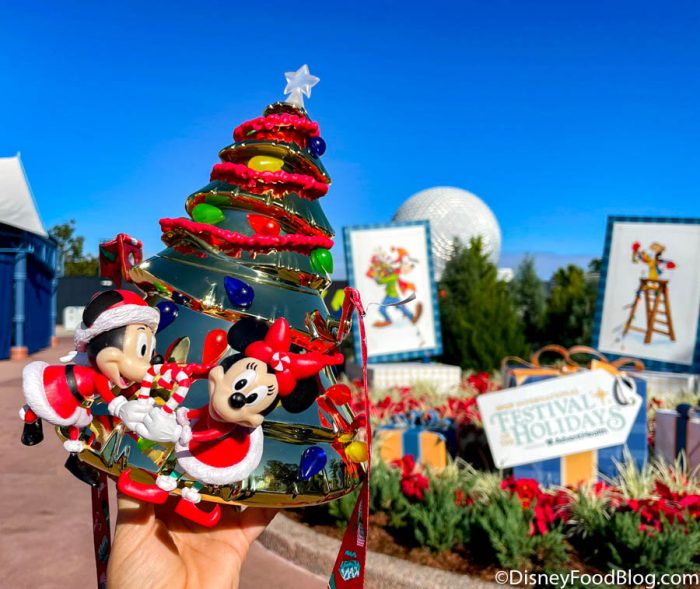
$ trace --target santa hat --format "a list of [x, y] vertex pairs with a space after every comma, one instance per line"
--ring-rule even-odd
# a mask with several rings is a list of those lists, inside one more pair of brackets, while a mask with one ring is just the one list
[[263, 340], [253, 342], [246, 347], [245, 354], [250, 357], [263, 361], [275, 371], [280, 396], [286, 396], [292, 393], [296, 387], [297, 381], [317, 375], [325, 366], [341, 364], [343, 360], [343, 355], [339, 353], [333, 354], [322, 354], [318, 352], [310, 352], [303, 354], [290, 353], [291, 337], [289, 323], [283, 318], [278, 318], [271, 327]]
[[155, 331], [159, 322], [159, 310], [149, 306], [141, 296], [133, 292], [124, 290], [110, 290], [95, 295], [84, 310], [82, 324], [75, 330], [74, 341], [77, 352], [82, 353], [86, 351], [87, 345], [96, 336], [114, 329], [132, 324], [144, 324]]

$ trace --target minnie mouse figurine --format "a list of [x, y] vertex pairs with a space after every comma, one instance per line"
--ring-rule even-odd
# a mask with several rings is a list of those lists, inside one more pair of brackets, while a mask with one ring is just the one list
[[179, 479], [186, 473], [196, 481], [191, 487], [182, 487], [182, 497], [175, 510], [180, 515], [210, 528], [220, 520], [220, 508], [218, 504], [208, 514], [195, 506], [201, 501], [200, 491], [204, 485], [227, 485], [248, 478], [260, 463], [263, 451], [263, 433], [261, 425], [265, 416], [276, 408], [278, 399], [289, 412], [300, 412], [311, 406], [316, 399], [316, 386], [305, 386], [304, 379], [315, 377], [324, 367], [343, 363], [343, 354], [323, 354], [316, 352], [300, 354], [289, 352], [291, 341], [289, 323], [283, 318], [278, 318], [262, 339], [243, 345], [249, 337], [260, 333], [260, 323], [247, 319], [240, 320], [228, 332], [229, 346], [245, 351], [228, 357], [208, 373], [210, 399], [208, 405], [197, 409], [179, 408], [173, 413], [181, 399], [173, 403], [171, 398], [165, 406], [153, 408], [135, 431], [149, 440], [174, 442], [178, 465], [170, 474], [157, 476], [156, 486], [141, 484], [131, 479], [129, 470], [123, 471], [118, 482], [119, 490], [140, 499], [157, 503], [164, 503], [170, 492], [177, 488]]
[[69, 439], [64, 442], [65, 449], [72, 453], [80, 452], [84, 447], [79, 438], [80, 431], [92, 422], [91, 406], [98, 394], [107, 404], [110, 414], [119, 417], [131, 430], [144, 419], [152, 405], [127, 400], [127, 396], [115, 396], [111, 387], [127, 390], [143, 379], [152, 364], [162, 360], [154, 357], [155, 334], [159, 321], [159, 310], [149, 306], [138, 294], [123, 290], [110, 290], [95, 295], [84, 310], [81, 324], [75, 333], [76, 352], [66, 357], [65, 361], [74, 361], [76, 365], [52, 366], [40, 361], [30, 363], [23, 369], [23, 388], [26, 404], [19, 412], [25, 424], [21, 440], [23, 444], [31, 446], [43, 441], [41, 418], [56, 426], [68, 427]]

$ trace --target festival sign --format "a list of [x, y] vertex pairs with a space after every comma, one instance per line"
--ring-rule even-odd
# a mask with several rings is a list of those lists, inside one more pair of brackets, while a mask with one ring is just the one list
[[614, 375], [604, 369], [596, 369], [477, 396], [477, 401], [495, 466], [499, 468], [506, 468], [622, 444], [627, 440], [642, 403], [642, 398], [637, 394], [634, 380]]

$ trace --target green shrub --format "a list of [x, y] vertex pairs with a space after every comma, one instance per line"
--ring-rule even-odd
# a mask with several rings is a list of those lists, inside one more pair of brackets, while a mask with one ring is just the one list
[[628, 569], [638, 573], [673, 573], [696, 572], [700, 570], [700, 523], [691, 519], [686, 525], [672, 524], [663, 518], [659, 530], [644, 528], [641, 514], [630, 511], [615, 511], [611, 513], [594, 506], [588, 499], [582, 496], [572, 510], [572, 522], [569, 532], [570, 541], [585, 562], [602, 570]]
[[[389, 528], [399, 529], [405, 526], [405, 514], [409, 503], [401, 490], [400, 480], [401, 476], [399, 470], [380, 462], [373, 464], [370, 487], [370, 512], [375, 513], [385, 513], [389, 516]], [[339, 527], [345, 527], [350, 519], [359, 493], [359, 489], [336, 500], [313, 509], [322, 509], [333, 522]]]
[[498, 563], [504, 569], [532, 570], [556, 570], [568, 560], [566, 540], [560, 528], [556, 528], [541, 536], [531, 536], [532, 514], [531, 510], [524, 510], [518, 498], [504, 493], [491, 495], [488, 501], [475, 503], [465, 510], [462, 535], [465, 544], [472, 555], [484, 564]]
[[398, 469], [388, 466], [382, 462], [373, 465], [370, 489], [370, 510], [374, 513], [386, 513], [389, 518], [389, 528], [400, 529], [406, 525], [405, 516], [409, 503], [401, 489], [401, 474]]
[[436, 552], [452, 549], [463, 542], [461, 523], [465, 516], [466, 510], [455, 502], [455, 487], [450, 480], [430, 477], [431, 484], [423, 502], [408, 503], [406, 507], [405, 520], [407, 531], [412, 532], [416, 545], [425, 546]]
[[330, 516], [338, 527], [345, 527], [350, 519], [352, 515], [359, 493], [359, 489], [352, 492], [326, 504], [324, 506]]

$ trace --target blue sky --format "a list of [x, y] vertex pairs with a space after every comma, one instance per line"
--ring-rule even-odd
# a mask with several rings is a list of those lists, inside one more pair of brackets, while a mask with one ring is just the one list
[[[692, 2], [551, 2], [511, 1], [319, 3], [259, 2], [59, 2], [3, 3], [0, 15], [0, 157], [20, 152], [46, 227], [73, 217], [95, 251], [98, 241], [123, 231], [144, 240], [147, 254], [160, 250], [158, 218], [183, 214], [184, 197], [205, 184], [219, 148], [231, 142], [232, 129], [242, 121], [259, 115], [266, 104], [282, 97], [284, 73], [306, 63], [321, 80], [307, 105], [329, 146], [323, 161], [335, 180], [323, 206], [339, 234], [343, 225], [388, 221], [405, 198], [432, 185], [454, 185], [482, 196], [497, 216], [503, 233], [503, 264], [515, 264], [525, 251], [535, 254], [544, 277], [560, 264], [600, 256], [608, 214], [700, 216], [700, 153], [700, 4]], [[339, 240], [334, 251], [337, 266], [343, 257]]]

